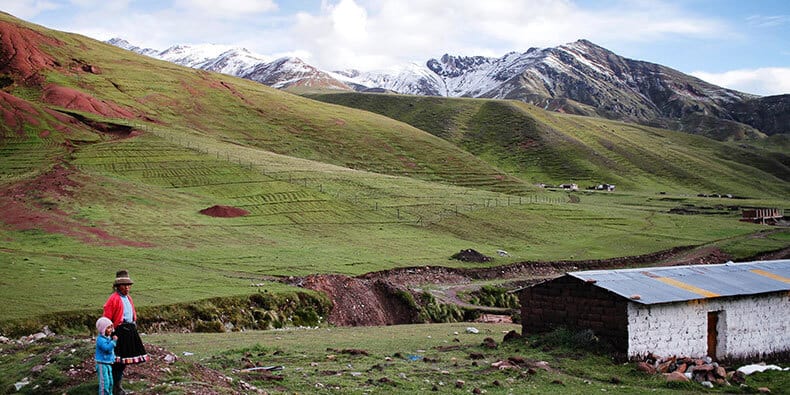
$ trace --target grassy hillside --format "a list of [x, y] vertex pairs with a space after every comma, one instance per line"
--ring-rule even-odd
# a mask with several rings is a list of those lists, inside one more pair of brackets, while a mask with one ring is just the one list
[[[641, 254], [686, 245], [714, 244], [740, 258], [790, 245], [789, 232], [761, 233], [766, 227], [737, 221], [740, 214], [733, 200], [694, 197], [702, 188], [751, 196], [738, 205], [786, 207], [788, 186], [785, 170], [770, 172], [712, 154], [722, 147], [697, 138], [674, 143], [675, 133], [556, 115], [511, 103], [468, 100], [439, 102], [450, 115], [436, 116], [418, 127], [370, 112], [324, 103], [271, 89], [253, 82], [185, 68], [138, 55], [80, 36], [52, 31], [0, 14], [1, 61], [0, 193], [0, 323], [66, 311], [97, 311], [107, 296], [116, 269], [126, 268], [135, 280], [135, 303], [144, 308], [216, 297], [260, 293], [259, 283], [269, 292], [291, 292], [295, 289], [266, 282], [272, 276], [338, 273], [354, 275], [388, 268], [431, 265], [477, 266], [447, 259], [461, 249], [473, 248], [489, 256], [504, 248], [512, 255], [484, 264], [491, 266], [526, 260], [605, 258]], [[534, 188], [533, 182], [594, 182], [622, 184], [624, 193], [574, 193]], [[200, 211], [217, 205], [246, 210], [247, 216], [209, 217]], [[617, 157], [593, 159], [607, 144], [603, 137], [617, 142]], [[676, 215], [669, 211], [699, 207], [701, 215]], [[751, 157], [772, 164], [774, 159], [758, 150]], [[541, 159], [523, 154], [533, 148], [532, 135]], [[698, 176], [705, 171], [717, 175], [712, 182]], [[414, 103], [420, 108], [433, 109], [433, 104]]]
[[544, 111], [534, 106], [518, 102], [356, 93], [334, 93], [309, 96], [319, 100], [366, 110], [397, 119], [460, 145], [490, 163], [532, 183], [542, 182], [552, 184], [576, 182], [581, 186], [609, 183], [630, 191], [652, 192], [661, 191], [690, 194], [719, 192], [742, 196], [787, 196], [790, 191], [790, 157], [786, 148], [779, 150], [742, 144], [723, 143], [698, 136], [595, 118], [575, 116]]

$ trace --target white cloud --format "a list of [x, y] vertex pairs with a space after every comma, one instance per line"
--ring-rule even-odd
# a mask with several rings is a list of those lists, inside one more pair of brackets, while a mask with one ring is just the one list
[[540, 0], [522, 1], [500, 0], [456, 0], [451, 3], [443, 0], [341, 0], [337, 2], [324, 1], [320, 11], [314, 14], [302, 13], [298, 15], [291, 34], [304, 46], [304, 50], [313, 53], [316, 61], [321, 67], [334, 68], [353, 66], [361, 68], [382, 67], [387, 63], [415, 60], [423, 61], [444, 54], [500, 56], [509, 51], [525, 51], [531, 46], [550, 47], [585, 38], [605, 46], [626, 42], [644, 42], [669, 37], [719, 38], [728, 35], [726, 26], [718, 20], [694, 16], [681, 9], [655, 1], [617, 1], [605, 8], [584, 9], [571, 0]]
[[41, 0], [4, 0], [2, 6], [2, 10], [15, 16], [22, 19], [29, 19], [34, 17], [45, 11], [50, 11], [55, 10], [61, 7], [57, 1]]
[[721, 73], [712, 73], [699, 71], [690, 73], [691, 75], [716, 85], [748, 93], [766, 96], [771, 95], [790, 94], [790, 68], [782, 68], [774, 67], [772, 68], [765, 68], [734, 70]]

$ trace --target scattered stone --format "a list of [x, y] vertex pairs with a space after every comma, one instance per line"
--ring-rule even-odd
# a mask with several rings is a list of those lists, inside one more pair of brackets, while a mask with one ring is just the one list
[[765, 387], [760, 387], [757, 389], [759, 393], [771, 393], [771, 390], [769, 388]]
[[15, 385], [14, 385], [17, 392], [21, 390], [20, 389], [29, 384], [30, 384], [29, 378], [27, 376], [20, 381], [15, 383]]
[[641, 361], [637, 363], [636, 369], [639, 371], [644, 372], [648, 374], [656, 374], [657, 370], [656, 372], [656, 368], [646, 362], [642, 361]]
[[493, 349], [496, 349], [498, 346], [497, 342], [492, 338], [490, 337], [486, 337], [483, 341], [482, 346]]
[[715, 386], [709, 381], [704, 381], [700, 383], [703, 387], [709, 388], [713, 388]]
[[742, 371], [738, 370], [734, 372], [733, 372], [731, 376], [731, 379], [734, 383], [739, 384], [744, 384], [746, 380], [746, 374]]
[[506, 333], [503, 339], [503, 342], [507, 342], [522, 339], [524, 337], [522, 335], [514, 330], [510, 330], [507, 334]]
[[455, 385], [456, 388], [463, 388], [465, 384], [465, 382], [466, 381], [458, 379], [460, 380], [456, 380]]
[[476, 334], [480, 333], [479, 332], [479, 330], [477, 328], [473, 327], [467, 327], [466, 330], [467, 333]]
[[691, 381], [687, 378], [685, 374], [678, 372], [670, 372], [672, 373], [668, 373], [664, 374], [665, 377], [667, 382], [686, 382]]
[[513, 369], [517, 368], [517, 367], [508, 361], [505, 361], [501, 360], [491, 364], [491, 366], [496, 368], [500, 370]]
[[484, 355], [481, 353], [470, 353], [469, 356], [470, 359], [475, 360], [479, 360], [484, 358]]

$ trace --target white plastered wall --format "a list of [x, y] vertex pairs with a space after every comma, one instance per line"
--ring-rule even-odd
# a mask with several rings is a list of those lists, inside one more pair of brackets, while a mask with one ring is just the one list
[[644, 305], [632, 302], [628, 303], [628, 357], [640, 357], [652, 353], [665, 357], [674, 355], [679, 356], [702, 357], [707, 355], [707, 328], [708, 312], [719, 312], [717, 357], [740, 359], [775, 353], [790, 351], [790, 292], [770, 294], [708, 299], [693, 301], [651, 305]]

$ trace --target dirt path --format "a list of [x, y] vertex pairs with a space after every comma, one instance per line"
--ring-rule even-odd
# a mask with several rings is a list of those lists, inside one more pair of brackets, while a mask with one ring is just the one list
[[[340, 275], [314, 275], [302, 278], [292, 278], [285, 282], [326, 293], [334, 303], [333, 310], [328, 319], [331, 324], [343, 326], [390, 325], [417, 322], [417, 311], [404, 296], [405, 291], [415, 296], [428, 291], [439, 303], [456, 305], [465, 308], [476, 309], [483, 313], [504, 314], [508, 310], [470, 304], [458, 296], [478, 290], [485, 283], [498, 283], [513, 289], [529, 285], [559, 276], [570, 271], [646, 266], [666, 266], [721, 263], [729, 261], [733, 258], [715, 247], [707, 246], [699, 247], [689, 246], [638, 256], [596, 260], [572, 261], [527, 261], [501, 266], [471, 269], [426, 266], [393, 269], [352, 277]], [[750, 260], [790, 258], [790, 247], [750, 258]]]

